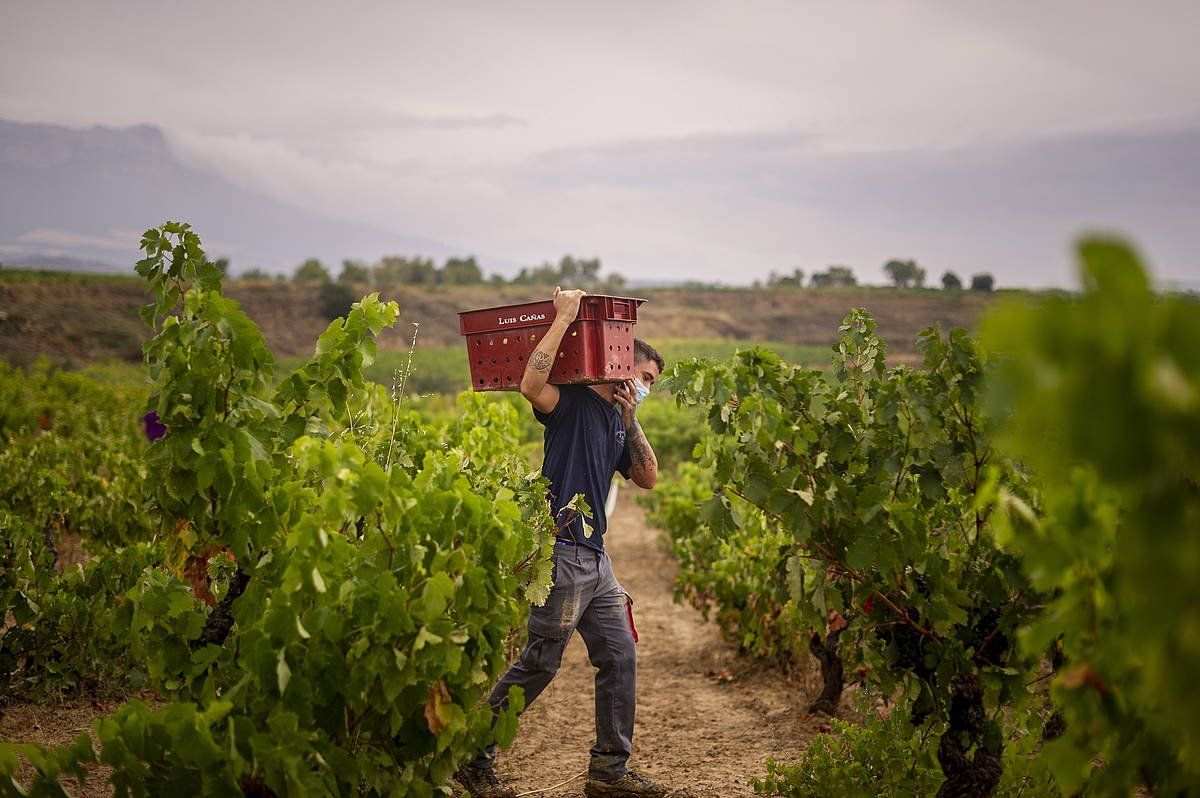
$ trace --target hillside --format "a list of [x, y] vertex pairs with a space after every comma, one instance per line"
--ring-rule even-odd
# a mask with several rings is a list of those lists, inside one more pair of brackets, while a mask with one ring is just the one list
[[[990, 295], [862, 288], [831, 290], [709, 290], [649, 289], [637, 293], [648, 300], [641, 310], [638, 334], [650, 341], [672, 339], [729, 339], [827, 347], [834, 340], [842, 317], [852, 307], [865, 306], [874, 313], [883, 336], [890, 342], [895, 359], [910, 360], [917, 332], [929, 324], [972, 327], [981, 311], [991, 299]], [[70, 366], [106, 360], [140, 361], [140, 346], [147, 331], [136, 312], [148, 300], [138, 280], [0, 271], [0, 358], [23, 365], [42, 357]], [[422, 349], [459, 346], [457, 311], [536, 299], [545, 294], [544, 288], [474, 286], [406, 289], [392, 297], [400, 303], [402, 323], [380, 339], [381, 349], [405, 349], [412, 322], [419, 322]], [[329, 319], [322, 315], [319, 290], [313, 286], [254, 281], [232, 281], [228, 292], [262, 328], [271, 347], [280, 357], [303, 356]]]

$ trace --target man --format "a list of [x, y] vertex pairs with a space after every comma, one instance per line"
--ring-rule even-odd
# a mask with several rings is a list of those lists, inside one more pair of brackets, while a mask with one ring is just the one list
[[[618, 384], [556, 386], [547, 381], [564, 334], [577, 315], [583, 290], [554, 291], [555, 320], [528, 360], [519, 390], [533, 406], [535, 416], [545, 427], [543, 474], [550, 480], [550, 510], [560, 530], [554, 548], [554, 586], [544, 606], [531, 608], [526, 647], [488, 697], [495, 710], [505, 707], [509, 688], [522, 686], [528, 707], [554, 678], [570, 636], [577, 628], [583, 638], [592, 664], [598, 669], [595, 680], [596, 743], [592, 749], [585, 794], [594, 798], [618, 798], [667, 795], [666, 790], [628, 769], [634, 721], [636, 660], [630, 599], [617, 581], [603, 543], [606, 530], [605, 506], [614, 470], [644, 488], [653, 488], [659, 476], [656, 457], [636, 417], [636, 407], [665, 367], [662, 357], [643, 341], [634, 341], [635, 378]], [[455, 776], [474, 798], [514, 798], [516, 792], [502, 785], [491, 769], [497, 748], [493, 744]], [[587, 517], [565, 506], [576, 494], [583, 493], [592, 516]]]

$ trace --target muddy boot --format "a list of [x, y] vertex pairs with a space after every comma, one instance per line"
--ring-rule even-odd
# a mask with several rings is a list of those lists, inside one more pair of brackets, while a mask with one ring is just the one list
[[630, 771], [615, 782], [602, 781], [589, 778], [585, 785], [584, 794], [590, 798], [661, 798], [670, 794], [668, 789], [648, 779]]
[[491, 768], [478, 768], [468, 764], [463, 766], [454, 774], [454, 778], [467, 792], [473, 798], [517, 798], [514, 790], [502, 784]]

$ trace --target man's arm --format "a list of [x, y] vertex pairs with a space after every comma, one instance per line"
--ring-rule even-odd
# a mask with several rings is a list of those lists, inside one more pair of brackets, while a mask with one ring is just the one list
[[640, 487], [651, 489], [656, 485], [658, 474], [658, 465], [656, 456], [640, 424], [636, 418], [636, 404], [630, 384], [627, 380], [615, 388], [614, 395], [621, 407], [622, 419], [626, 427], [626, 440], [631, 462], [629, 473], [630, 479]]
[[561, 291], [556, 287], [554, 298], [556, 316], [550, 327], [529, 357], [520, 385], [520, 392], [539, 411], [550, 414], [559, 402], [559, 388], [548, 381], [558, 348], [567, 329], [577, 316], [580, 302], [585, 293], [580, 290]]
[[633, 428], [628, 432], [627, 439], [632, 465], [630, 471], [631, 479], [642, 488], [652, 489], [656, 484], [658, 476], [658, 465], [656, 456], [639, 422], [635, 419]]

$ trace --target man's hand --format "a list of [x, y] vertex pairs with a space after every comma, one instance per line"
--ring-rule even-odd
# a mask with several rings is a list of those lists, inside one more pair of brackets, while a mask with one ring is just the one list
[[529, 400], [534, 407], [544, 413], [551, 413], [557, 405], [559, 397], [559, 388], [548, 382], [558, 348], [568, 327], [577, 317], [581, 299], [586, 295], [582, 290], [562, 290], [556, 287], [553, 299], [556, 315], [549, 328], [529, 357], [520, 385], [521, 394]]
[[632, 380], [625, 380], [615, 385], [614, 398], [618, 401], [623, 422], [627, 431], [626, 439], [631, 461], [631, 465], [629, 475], [633, 482], [641, 487], [650, 489], [655, 486], [658, 476], [658, 465], [656, 456], [636, 418], [636, 394]]
[[625, 380], [615, 386], [614, 397], [620, 406], [622, 419], [626, 428], [631, 429], [634, 423], [637, 405], [635, 399], [635, 391], [631, 380]]
[[553, 300], [556, 313], [556, 320], [560, 319], [569, 324], [577, 318], [581, 300], [585, 295], [584, 290], [572, 289], [564, 291], [556, 287]]

